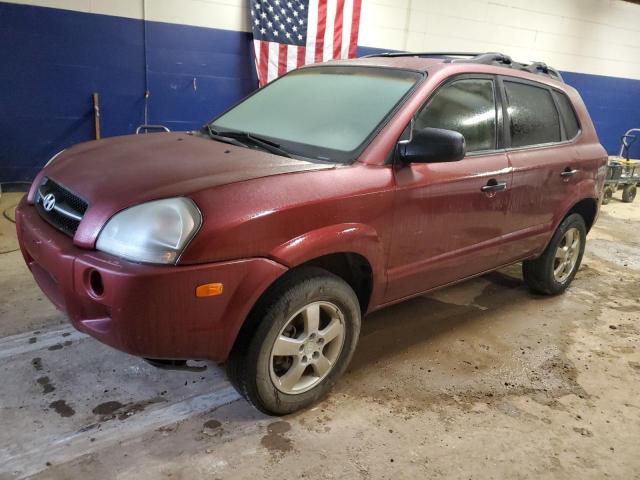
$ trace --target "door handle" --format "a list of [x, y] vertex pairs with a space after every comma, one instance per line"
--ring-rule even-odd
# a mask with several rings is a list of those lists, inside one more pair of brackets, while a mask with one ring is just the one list
[[566, 178], [574, 176], [579, 171], [576, 169], [571, 170], [568, 166], [564, 171], [560, 173], [561, 177]]
[[507, 186], [507, 182], [499, 182], [494, 179], [490, 179], [486, 185], [481, 187], [481, 191], [484, 192], [495, 192], [499, 191], [506, 190]]

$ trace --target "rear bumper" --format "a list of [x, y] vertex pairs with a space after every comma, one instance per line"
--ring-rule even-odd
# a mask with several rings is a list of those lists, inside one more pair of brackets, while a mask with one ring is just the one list
[[[23, 199], [16, 211], [16, 222], [21, 251], [37, 283], [50, 300], [61, 310], [67, 314], [74, 327], [115, 348], [137, 356], [154, 358], [181, 359], [197, 358], [224, 361], [228, 355], [239, 330], [254, 303], [272, 282], [286, 271], [286, 267], [267, 259], [259, 258], [200, 265], [172, 266], [157, 266], [132, 263], [109, 255], [76, 247], [70, 238], [52, 228], [41, 219], [34, 208]], [[198, 298], [195, 294], [197, 285], [219, 282], [224, 283], [224, 292], [221, 296]], [[90, 276], [93, 271], [99, 272], [103, 286], [103, 293], [99, 296], [90, 285]]]

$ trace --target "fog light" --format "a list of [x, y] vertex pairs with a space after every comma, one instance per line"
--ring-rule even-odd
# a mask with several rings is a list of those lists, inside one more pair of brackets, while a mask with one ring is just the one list
[[202, 297], [217, 296], [223, 293], [223, 283], [211, 283], [207, 284], [201, 285], [196, 288], [196, 297]]
[[97, 297], [101, 297], [104, 293], [104, 287], [102, 277], [100, 273], [96, 270], [91, 270], [89, 277], [89, 284], [92, 294]]

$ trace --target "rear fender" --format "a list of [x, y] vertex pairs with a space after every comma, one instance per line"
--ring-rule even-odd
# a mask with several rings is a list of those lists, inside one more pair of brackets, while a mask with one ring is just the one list
[[596, 204], [596, 210], [594, 218], [594, 223], [597, 218], [600, 206], [599, 183], [593, 179], [585, 179], [574, 186], [574, 193], [566, 198], [565, 202], [558, 208], [554, 217], [552, 225], [544, 245], [537, 254], [542, 254], [547, 247], [553, 236], [560, 224], [574, 207], [580, 202], [587, 199], [593, 200]]
[[599, 207], [599, 197], [596, 182], [594, 179], [584, 179], [575, 185], [573, 194], [567, 197], [560, 208], [556, 212], [556, 216], [554, 217], [551, 235], [555, 232], [559, 225], [575, 205], [586, 199], [593, 199], [596, 203], [598, 209]]

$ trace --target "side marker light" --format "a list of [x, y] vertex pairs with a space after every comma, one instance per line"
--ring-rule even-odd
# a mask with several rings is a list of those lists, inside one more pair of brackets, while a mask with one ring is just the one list
[[218, 296], [222, 294], [224, 289], [222, 283], [211, 283], [207, 284], [201, 285], [196, 288], [196, 297], [205, 297]]

